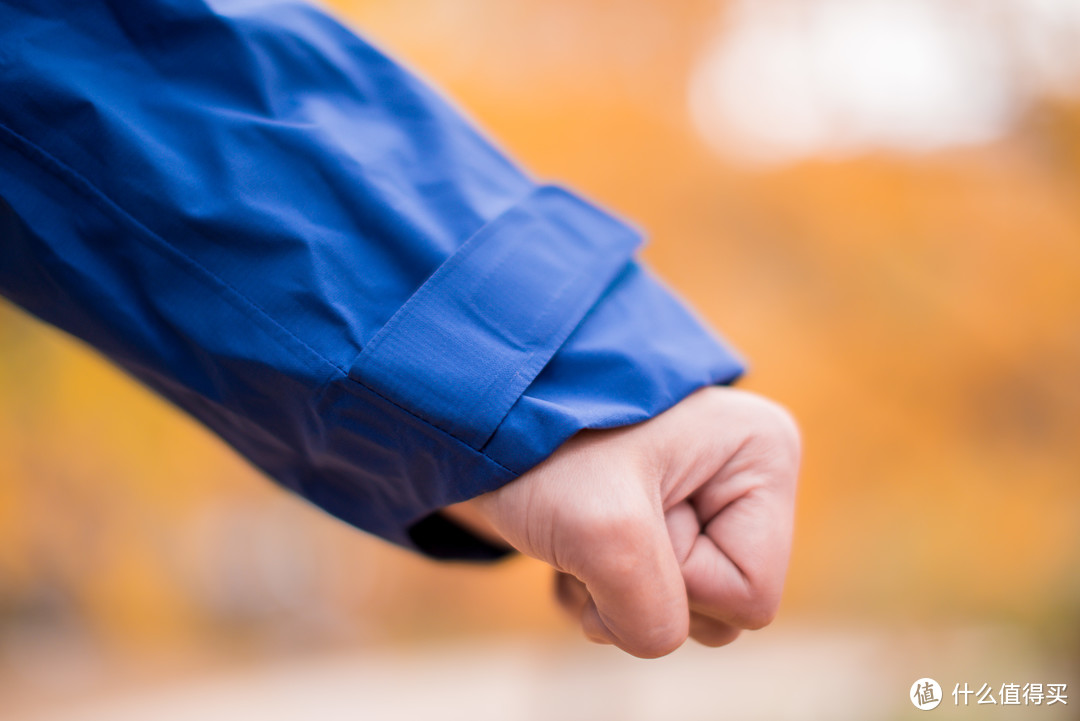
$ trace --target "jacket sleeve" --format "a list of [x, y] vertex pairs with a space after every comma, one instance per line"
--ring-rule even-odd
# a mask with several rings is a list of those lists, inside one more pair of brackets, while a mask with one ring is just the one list
[[435, 93], [391, 60], [314, 8], [286, 3], [96, 0], [29, 0], [0, 3], [0, 292], [28, 311], [86, 341], [134, 376], [208, 426], [270, 477], [346, 521], [396, 543], [438, 556], [482, 557], [493, 552], [436, 514], [439, 508], [501, 486], [542, 460], [576, 431], [644, 421], [703, 385], [733, 381], [740, 362], [633, 258], [641, 237], [634, 229], [564, 189], [537, 183], [522, 173]]

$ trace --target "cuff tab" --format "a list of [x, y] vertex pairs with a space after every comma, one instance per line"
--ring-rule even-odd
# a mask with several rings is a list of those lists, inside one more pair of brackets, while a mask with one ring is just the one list
[[350, 377], [474, 448], [481, 449], [512, 406], [629, 261], [642, 238], [635, 230], [565, 190], [545, 185], [474, 233], [408, 300], [367, 345], [351, 367]]

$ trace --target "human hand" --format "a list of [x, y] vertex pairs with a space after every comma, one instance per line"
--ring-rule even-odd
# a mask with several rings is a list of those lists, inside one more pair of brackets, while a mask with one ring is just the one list
[[770, 623], [778, 608], [791, 545], [795, 490], [800, 451], [798, 430], [786, 411], [759, 396], [729, 388], [713, 387], [698, 391], [664, 413], [632, 427], [578, 433], [545, 461], [506, 486], [450, 509], [453, 516], [493, 533], [521, 552], [546, 562], [557, 570], [556, 591], [561, 605], [579, 619], [588, 638], [612, 644], [636, 656], [651, 658], [669, 654], [690, 636], [706, 645], [719, 646], [733, 641], [743, 629], [758, 629]]

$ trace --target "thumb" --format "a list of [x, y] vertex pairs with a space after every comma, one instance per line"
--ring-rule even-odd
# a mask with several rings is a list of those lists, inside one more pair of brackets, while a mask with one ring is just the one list
[[658, 508], [655, 513], [592, 524], [585, 538], [578, 540], [574, 546], [589, 550], [572, 571], [585, 585], [592, 600], [583, 608], [581, 621], [586, 635], [593, 639], [612, 643], [630, 654], [644, 658], [656, 658], [672, 652], [686, 640], [689, 630], [689, 612], [685, 584], [661, 514]]

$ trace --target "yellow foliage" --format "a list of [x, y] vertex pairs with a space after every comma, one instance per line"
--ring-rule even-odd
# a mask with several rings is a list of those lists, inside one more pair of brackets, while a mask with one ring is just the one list
[[[751, 359], [748, 386], [788, 404], [803, 424], [807, 453], [787, 611], [879, 617], [968, 613], [1040, 616], [1080, 602], [1064, 577], [1075, 574], [1080, 546], [1080, 446], [1074, 442], [1080, 429], [1080, 105], [1058, 100], [1038, 107], [1011, 137], [994, 145], [918, 156], [882, 156], [811, 162], [766, 171], [733, 166], [708, 151], [688, 126], [683, 95], [695, 48], [712, 19], [711, 3], [338, 3], [359, 27], [439, 83], [536, 174], [566, 182], [650, 229], [648, 257], [659, 273]], [[544, 570], [522, 562], [494, 572], [440, 568], [364, 538], [275, 490], [216, 440], [77, 344], [5, 307], [0, 310], [0, 626], [19, 623], [46, 600], [106, 638], [214, 643], [226, 628], [248, 629], [255, 638], [409, 638], [464, 629], [556, 628]]]

